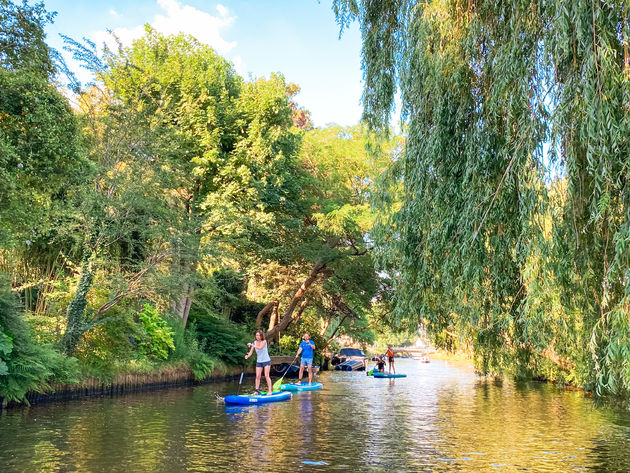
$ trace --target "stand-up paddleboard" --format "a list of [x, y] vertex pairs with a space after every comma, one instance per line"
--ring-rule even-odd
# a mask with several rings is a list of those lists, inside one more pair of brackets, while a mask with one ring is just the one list
[[378, 372], [374, 372], [373, 375], [374, 378], [404, 378], [408, 375], [404, 374], [390, 374]]
[[292, 396], [290, 392], [282, 391], [284, 392], [274, 393], [268, 396], [266, 395], [229, 395], [225, 397], [225, 403], [229, 405], [246, 405], [268, 403], [290, 400]]
[[309, 386], [308, 382], [302, 382], [301, 384], [297, 383], [283, 384], [279, 386], [282, 391], [309, 391], [318, 390], [323, 388], [323, 384], [318, 382], [319, 383], [313, 383]]

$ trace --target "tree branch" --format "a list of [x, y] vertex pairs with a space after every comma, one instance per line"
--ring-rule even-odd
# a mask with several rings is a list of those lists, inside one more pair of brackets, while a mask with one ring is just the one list
[[319, 259], [314, 265], [305, 281], [300, 286], [295, 293], [288, 307], [284, 312], [283, 316], [277, 325], [267, 332], [266, 337], [270, 338], [280, 331], [283, 331], [287, 327], [295, 320], [293, 317], [293, 312], [304, 296], [309, 287], [313, 284], [321, 272], [322, 273], [326, 268], [326, 263]]
[[143, 277], [149, 270], [153, 268], [170, 255], [170, 253], [169, 252], [158, 255], [155, 255], [149, 258], [147, 266], [140, 271], [134, 274], [128, 281], [126, 290], [118, 292], [112, 299], [97, 309], [95, 319], [97, 319], [123, 299], [136, 291]]
[[275, 300], [270, 302], [262, 309], [261, 309], [257, 315], [256, 321], [255, 323], [256, 327], [260, 327], [261, 326], [263, 317], [275, 306], [278, 305], [278, 302], [279, 301]]

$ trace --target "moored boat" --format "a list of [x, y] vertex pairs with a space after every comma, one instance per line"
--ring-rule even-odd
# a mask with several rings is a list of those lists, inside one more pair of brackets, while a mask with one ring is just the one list
[[334, 370], [349, 371], [356, 371], [365, 370], [366, 368], [368, 358], [361, 349], [353, 348], [345, 348], [340, 350], [339, 354], [334, 356], [331, 362], [334, 366]]

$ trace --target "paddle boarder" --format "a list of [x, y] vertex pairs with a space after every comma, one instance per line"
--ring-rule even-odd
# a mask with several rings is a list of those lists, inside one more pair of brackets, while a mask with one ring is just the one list
[[396, 374], [394, 363], [394, 353], [391, 345], [388, 345], [388, 349], [386, 353], [384, 354], [388, 357], [389, 367], [389, 374], [392, 374], [392, 370], [393, 370], [393, 374]]
[[254, 350], [256, 350], [257, 361], [256, 366], [255, 391], [254, 394], [258, 395], [260, 394], [259, 390], [261, 378], [263, 371], [267, 382], [268, 388], [267, 395], [273, 395], [270, 375], [271, 361], [268, 353], [268, 349], [264, 334], [262, 330], [257, 330], [255, 333], [255, 342], [246, 344], [250, 349], [249, 353], [245, 357], [246, 360], [251, 356]]
[[298, 378], [298, 384], [301, 384], [303, 374], [304, 368], [306, 365], [308, 369], [309, 387], [312, 383], [312, 373], [313, 355], [313, 351], [315, 348], [315, 344], [310, 340], [310, 336], [307, 331], [303, 336], [303, 340], [300, 344], [296, 357], [302, 354]]
[[383, 373], [384, 371], [385, 364], [385, 360], [384, 359], [385, 355], [379, 355], [381, 356], [377, 356], [376, 364], [377, 366], [377, 371]]

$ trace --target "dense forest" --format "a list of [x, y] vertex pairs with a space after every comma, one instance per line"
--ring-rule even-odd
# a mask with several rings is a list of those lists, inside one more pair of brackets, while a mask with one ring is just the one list
[[[625, 397], [630, 393], [630, 159], [630, 7], [627, 1], [525, 0], [485, 2], [481, 0], [335, 0], [332, 5], [342, 30], [356, 20], [363, 38], [364, 123], [351, 127], [313, 127], [308, 111], [296, 104], [298, 88], [279, 73], [267, 78], [244, 79], [211, 48], [184, 34], [167, 37], [147, 26], [143, 38], [114, 49], [65, 37], [66, 47], [95, 77], [91, 84], [80, 84], [58, 53], [46, 44], [45, 26], [55, 18], [43, 5], [0, 0], [0, 399], [21, 401], [28, 391], [46, 390], [52, 382], [77, 383], [92, 377], [107, 383], [119, 374], [184, 369], [200, 380], [229, 366], [240, 366], [256, 327], [265, 329], [274, 354], [295, 354], [301, 333], [309, 331], [320, 353], [337, 348], [339, 338], [361, 345], [413, 335], [421, 326], [437, 347], [470, 352], [480, 373], [543, 379]], [[403, 138], [391, 134], [391, 120], [397, 96], [401, 98]]]
[[295, 354], [303, 330], [311, 333], [320, 354], [340, 336], [347, 335], [357, 342], [371, 343], [378, 334], [371, 328], [383, 325], [389, 298], [388, 278], [378, 277], [368, 237], [374, 219], [369, 202], [376, 177], [401, 153], [401, 139], [377, 140], [362, 126], [313, 128], [308, 114], [293, 101], [300, 88], [277, 74], [265, 79], [244, 80], [216, 51], [185, 35], [165, 36], [147, 26], [144, 37], [116, 51], [66, 37], [67, 48], [94, 76], [94, 82], [82, 86], [45, 41], [44, 26], [54, 18], [40, 5], [19, 4], [0, 1], [0, 272], [0, 395], [5, 401], [22, 399], [27, 391], [45, 389], [50, 382], [75, 383], [92, 376], [105, 382], [122, 373], [149, 373], [173, 368], [190, 369], [199, 380], [229, 365], [240, 366], [256, 327], [265, 328], [274, 353]]

